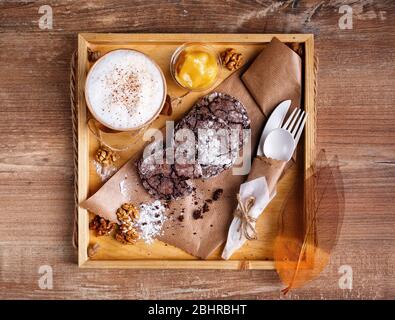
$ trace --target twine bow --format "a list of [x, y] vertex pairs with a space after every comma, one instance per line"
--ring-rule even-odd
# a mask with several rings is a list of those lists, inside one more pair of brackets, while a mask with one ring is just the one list
[[[234, 215], [240, 219], [241, 221], [240, 227], [237, 231], [240, 232], [240, 228], [245, 236], [247, 240], [253, 240], [257, 239], [257, 233], [254, 224], [252, 224], [256, 222], [256, 219], [250, 216], [249, 212], [255, 202], [255, 197], [251, 196], [247, 199], [245, 203], [243, 203], [239, 194], [237, 194], [238, 205], [234, 213]], [[241, 239], [242, 234], [241, 232], [240, 237]]]

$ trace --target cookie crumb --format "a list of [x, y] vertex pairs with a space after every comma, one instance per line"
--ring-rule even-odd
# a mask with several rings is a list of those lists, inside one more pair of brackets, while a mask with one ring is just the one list
[[198, 210], [194, 210], [193, 215], [193, 217], [196, 221], [197, 219], [201, 219], [203, 218], [202, 213], [200, 209], [196, 209]]
[[215, 201], [220, 200], [218, 199], [222, 196], [223, 192], [223, 189], [216, 189], [213, 194], [212, 200], [213, 199]]

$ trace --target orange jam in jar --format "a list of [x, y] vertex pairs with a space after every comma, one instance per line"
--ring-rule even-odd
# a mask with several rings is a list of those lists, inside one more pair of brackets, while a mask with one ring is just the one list
[[173, 56], [171, 68], [172, 70], [172, 74], [178, 84], [183, 87], [189, 90], [194, 91], [206, 90], [213, 86], [217, 81], [220, 70], [220, 62], [217, 54], [208, 46], [196, 44], [192, 44], [190, 45], [184, 45], [177, 50]]

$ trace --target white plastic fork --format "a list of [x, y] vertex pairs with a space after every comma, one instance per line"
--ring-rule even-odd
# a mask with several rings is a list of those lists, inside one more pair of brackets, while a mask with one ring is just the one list
[[[295, 148], [297, 145], [304, 128], [308, 115], [308, 113], [306, 113], [299, 108], [295, 108], [285, 123], [282, 127], [284, 129], [291, 133], [291, 134], [294, 139], [295, 143]], [[296, 121], [296, 125], [294, 125], [295, 123]]]
[[305, 125], [308, 114], [303, 111], [299, 109], [295, 109], [281, 128], [276, 129], [270, 132], [265, 141], [264, 146], [264, 154], [268, 157], [274, 159], [286, 161], [290, 160], [299, 140]]

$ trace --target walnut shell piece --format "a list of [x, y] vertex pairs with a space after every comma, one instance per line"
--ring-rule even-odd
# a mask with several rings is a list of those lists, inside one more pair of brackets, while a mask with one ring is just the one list
[[136, 243], [139, 238], [139, 234], [138, 233], [135, 229], [131, 228], [133, 229], [126, 231], [128, 232], [122, 232], [120, 228], [120, 232], [117, 232], [116, 236], [115, 234], [115, 239], [123, 244], [132, 244]]
[[89, 245], [88, 249], [87, 250], [88, 257], [91, 258], [97, 254], [100, 247], [99, 243], [94, 243], [96, 244]]
[[115, 152], [106, 147], [102, 146], [96, 151], [95, 157], [96, 161], [105, 166], [114, 164], [119, 158], [118, 154]]
[[92, 49], [88, 48], [87, 53], [88, 61], [92, 63], [97, 61], [100, 57], [101, 56], [101, 52], [99, 51], [93, 51]]
[[109, 235], [115, 228], [116, 223], [110, 221], [103, 218], [98, 215], [94, 215], [96, 216], [90, 221], [89, 226], [90, 230], [94, 230], [96, 234], [96, 236], [100, 236]]
[[242, 64], [243, 60], [242, 54], [241, 53], [237, 53], [234, 48], [228, 48], [220, 54], [222, 63], [224, 67], [231, 71], [238, 69]]
[[303, 45], [299, 43], [293, 42], [291, 43], [289, 43], [288, 46], [295, 52], [300, 56], [302, 57], [303, 55]]

